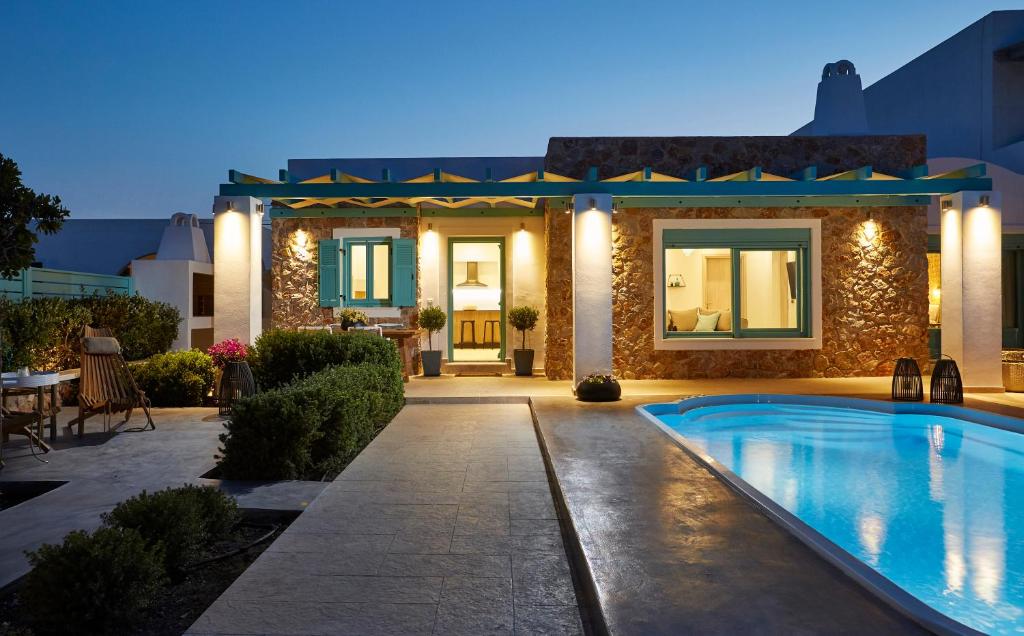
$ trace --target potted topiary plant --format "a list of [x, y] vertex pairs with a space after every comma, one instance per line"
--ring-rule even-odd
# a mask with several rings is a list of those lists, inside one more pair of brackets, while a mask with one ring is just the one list
[[365, 312], [352, 308], [342, 308], [337, 311], [336, 316], [343, 331], [355, 326], [363, 326], [368, 324], [368, 317]]
[[527, 349], [526, 344], [527, 332], [532, 330], [536, 327], [540, 313], [535, 307], [524, 305], [512, 307], [509, 311], [508, 319], [513, 328], [522, 333], [522, 348], [514, 349], [513, 355], [516, 376], [531, 376], [533, 371], [534, 349]]
[[617, 401], [621, 396], [621, 387], [618, 382], [611, 374], [595, 374], [586, 375], [576, 386], [576, 396], [578, 400], [588, 402], [602, 402]]
[[429, 377], [435, 377], [440, 375], [441, 363], [441, 351], [433, 350], [432, 337], [433, 333], [439, 332], [446, 324], [447, 316], [441, 308], [432, 305], [420, 310], [418, 319], [419, 327], [428, 333], [428, 350], [421, 353], [423, 368], [423, 375]]

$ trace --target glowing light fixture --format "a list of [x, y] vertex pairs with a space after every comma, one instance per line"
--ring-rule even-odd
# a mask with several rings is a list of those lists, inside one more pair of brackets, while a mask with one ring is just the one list
[[979, 198], [979, 207], [989, 207], [990, 203], [990, 195], [981, 195]]
[[947, 210], [952, 208], [952, 201], [947, 199], [942, 201], [940, 206], [942, 210]]
[[589, 201], [589, 206], [588, 210], [592, 212], [597, 211], [596, 202], [595, 198], [590, 198]]
[[525, 232], [526, 230], [525, 222], [521, 222], [520, 225], [520, 232]]

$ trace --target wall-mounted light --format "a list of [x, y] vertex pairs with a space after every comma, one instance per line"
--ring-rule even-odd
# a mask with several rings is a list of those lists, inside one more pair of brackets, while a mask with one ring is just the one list
[[942, 200], [940, 204], [941, 211], [942, 210], [947, 210], [952, 209], [952, 201], [947, 199], [948, 200]]
[[564, 211], [565, 214], [572, 214], [574, 211], [574, 204], [571, 200], [567, 205], [565, 210]]
[[428, 223], [427, 226], [427, 232], [433, 232], [433, 225], [432, 223]]
[[979, 207], [989, 207], [990, 203], [990, 195], [981, 195], [979, 198]]
[[619, 210], [617, 206], [613, 204], [612, 211], [611, 209], [612, 214], [618, 214], [619, 212]]
[[594, 198], [590, 198], [589, 201], [589, 206], [588, 211], [592, 212], [597, 211], [596, 201]]
[[520, 224], [520, 228], [519, 228], [521, 232], [525, 232], [526, 230], [525, 222], [521, 222]]
[[233, 201], [229, 200], [225, 202], [225, 210], [228, 211], [233, 211], [234, 209]]
[[309, 236], [304, 230], [300, 229], [294, 233], [291, 243], [292, 243], [291, 247], [293, 252], [297, 258], [303, 261], [309, 261], [311, 257], [309, 250]]
[[861, 237], [860, 242], [863, 247], [870, 247], [875, 244], [878, 234], [878, 224], [874, 221], [872, 212], [869, 211], [866, 220], [861, 227]]
[[256, 210], [258, 214], [262, 217], [264, 213], [264, 204], [261, 202], [257, 204], [257, 208]]

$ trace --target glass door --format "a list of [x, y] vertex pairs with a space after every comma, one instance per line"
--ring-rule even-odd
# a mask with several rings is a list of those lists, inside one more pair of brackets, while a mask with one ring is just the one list
[[448, 358], [450, 362], [487, 361], [500, 361], [504, 359], [505, 342], [504, 271], [504, 239], [500, 237], [457, 237], [449, 239], [448, 261]]

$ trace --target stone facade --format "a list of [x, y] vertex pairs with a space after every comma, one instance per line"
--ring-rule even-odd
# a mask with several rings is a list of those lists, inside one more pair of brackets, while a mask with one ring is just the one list
[[[272, 256], [271, 269], [272, 327], [291, 329], [309, 325], [329, 324], [334, 322], [332, 309], [319, 307], [318, 280], [319, 275], [317, 247], [319, 240], [330, 239], [335, 228], [399, 228], [402, 238], [417, 239], [417, 219], [413, 217], [331, 217], [327, 218], [303, 218], [273, 219], [271, 224]], [[410, 325], [417, 325], [417, 307], [401, 308], [401, 322]], [[407, 352], [412, 360], [418, 360], [419, 346], [417, 339], [406, 339]], [[382, 322], [395, 322], [394, 318], [378, 320]]]
[[[896, 356], [912, 356], [925, 368], [928, 358], [927, 220], [925, 207], [864, 208], [692, 208], [630, 209], [613, 217], [613, 370], [623, 378], [833, 377], [889, 374]], [[666, 351], [654, 349], [653, 220], [659, 218], [818, 218], [822, 220], [822, 350], [765, 351]], [[878, 172], [898, 172], [924, 162], [925, 150], [923, 136], [900, 137], [806, 138], [733, 138], [551, 139], [546, 168], [552, 172], [582, 179], [589, 165], [598, 165], [602, 178], [650, 166], [657, 172], [679, 175], [706, 164], [712, 177], [760, 165], [768, 172], [787, 175], [807, 165], [817, 165], [821, 175], [872, 164]], [[546, 374], [551, 379], [569, 379], [572, 374], [571, 216], [550, 208], [547, 215], [548, 279]], [[870, 211], [879, 230], [873, 242], [864, 240], [863, 227]]]

